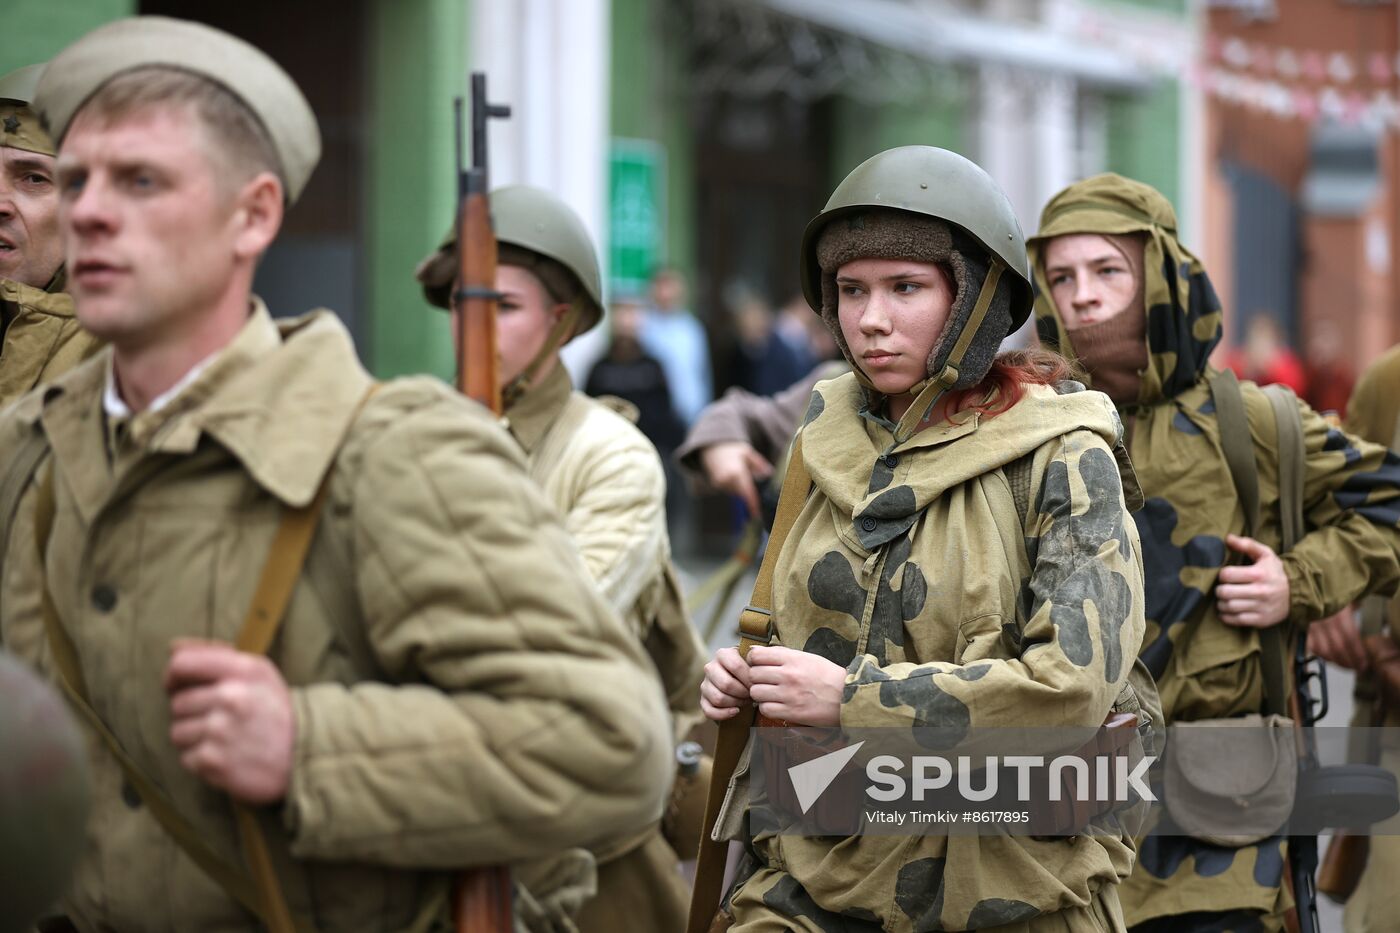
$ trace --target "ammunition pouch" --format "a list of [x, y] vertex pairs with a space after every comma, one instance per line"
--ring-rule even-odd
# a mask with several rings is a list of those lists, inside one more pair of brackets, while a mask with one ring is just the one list
[[1293, 723], [1288, 717], [1255, 715], [1175, 724], [1169, 729], [1163, 769], [1165, 807], [1174, 823], [1186, 834], [1217, 846], [1238, 847], [1257, 843], [1281, 831], [1293, 813], [1298, 777], [1298, 770]]

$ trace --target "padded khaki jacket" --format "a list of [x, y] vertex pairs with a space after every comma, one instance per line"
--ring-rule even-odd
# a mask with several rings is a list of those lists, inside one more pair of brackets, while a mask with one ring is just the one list
[[[184, 770], [169, 740], [169, 701], [160, 682], [172, 638], [189, 636], [232, 641], [240, 628], [283, 507], [308, 503], [329, 470], [329, 499], [272, 655], [292, 689], [296, 726], [295, 765], [285, 803], [261, 814], [289, 905], [322, 931], [446, 929], [446, 890], [456, 868], [531, 859], [626, 837], [658, 819], [673, 765], [665, 706], [640, 645], [597, 594], [557, 515], [529, 480], [517, 446], [488, 412], [429, 378], [390, 381], [360, 410], [369, 383], [342, 325], [327, 311], [275, 324], [260, 303], [237, 338], [165, 408], [110, 425], [101, 404], [110, 350], [0, 416], [0, 477], [23, 434], [42, 431], [52, 451], [57, 512], [43, 568], [61, 620], [76, 645], [92, 704], [134, 759], [227, 861], [242, 864], [228, 800]], [[94, 808], [88, 852], [62, 908], [81, 930], [252, 931], [259, 925], [184, 856], [131, 793], [113, 759], [94, 741]], [[41, 617], [32, 489], [9, 527], [0, 601], [0, 634], [6, 649], [52, 673]]]

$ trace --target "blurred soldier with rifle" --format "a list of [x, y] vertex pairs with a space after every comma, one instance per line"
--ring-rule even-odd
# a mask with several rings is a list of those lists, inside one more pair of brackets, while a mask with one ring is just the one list
[[491, 414], [430, 378], [376, 384], [358, 363], [347, 331], [328, 311], [278, 322], [250, 291], [254, 269], [319, 158], [317, 122], [299, 89], [268, 56], [223, 32], [175, 20], [144, 16], [99, 27], [57, 56], [34, 99], [57, 144], [62, 223], [79, 322], [111, 346], [0, 417], [0, 503], [15, 502], [0, 518], [0, 641], [60, 684], [90, 735], [94, 811], [85, 858], [50, 927], [127, 930], [417, 931], [450, 929], [449, 891], [460, 868], [537, 859], [573, 846], [601, 846], [636, 833], [659, 816], [671, 760], [669, 727], [643, 651], [595, 591], [558, 518], [525, 474], [523, 458]]
[[[636, 413], [623, 403], [594, 400], [576, 391], [559, 357], [562, 345], [602, 320], [601, 276], [595, 249], [582, 220], [560, 199], [541, 189], [516, 184], [491, 192], [489, 204], [500, 253], [494, 284], [500, 303], [498, 340], [500, 365], [493, 387], [501, 391], [505, 425], [526, 456], [530, 475], [560, 512], [602, 594], [626, 620], [637, 642], [645, 645], [667, 694], [679, 739], [698, 717], [698, 690], [704, 660], [701, 647], [682, 605], [670, 556], [665, 517], [665, 479], [656, 450], [628, 418]], [[678, 931], [684, 923], [688, 892], [676, 864], [693, 856], [693, 845], [679, 856], [655, 824], [632, 837], [596, 851], [599, 888], [575, 919], [583, 933]], [[447, 308], [455, 279], [463, 281], [456, 237], [452, 235], [420, 264], [417, 275], [429, 303]], [[470, 251], [486, 232], [469, 233], [461, 247]]]

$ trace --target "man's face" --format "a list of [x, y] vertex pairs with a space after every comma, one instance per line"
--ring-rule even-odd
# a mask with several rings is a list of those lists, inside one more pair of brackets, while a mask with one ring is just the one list
[[1073, 234], [1055, 237], [1047, 244], [1044, 255], [1045, 272], [1052, 299], [1067, 329], [1072, 330], [1106, 321], [1132, 308], [1139, 292], [1139, 282], [1134, 270], [1143, 268], [1143, 244], [1141, 238], [1130, 238], [1126, 241], [1134, 250], [1133, 261], [1105, 237], [1094, 234]]
[[659, 310], [670, 310], [679, 308], [684, 300], [685, 290], [683, 281], [678, 274], [670, 271], [664, 271], [657, 274], [652, 283], [651, 287], [653, 304]]
[[53, 157], [17, 148], [0, 147], [0, 277], [38, 288], [45, 287], [63, 262], [63, 245], [60, 232]]
[[176, 337], [227, 294], [234, 282], [235, 242], [240, 205], [227, 183], [221, 184], [205, 131], [196, 116], [185, 106], [154, 106], [110, 121], [78, 115], [69, 128], [58, 156], [60, 222], [65, 234], [70, 286], [81, 325], [120, 348], [137, 347]]

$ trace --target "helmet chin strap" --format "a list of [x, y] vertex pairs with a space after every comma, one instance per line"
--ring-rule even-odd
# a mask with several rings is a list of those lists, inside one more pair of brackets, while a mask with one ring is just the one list
[[985, 278], [973, 309], [942, 369], [937, 375], [924, 379], [908, 390], [916, 394], [913, 402], [892, 431], [894, 436], [892, 448], [902, 445], [913, 436], [941, 398], [958, 381], [964, 357], [990, 309], [1005, 264], [1000, 258], [993, 256], [990, 268]]
[[582, 298], [576, 296], [570, 303], [568, 308], [549, 331], [540, 349], [519, 374], [502, 389], [502, 411], [507, 410], [521, 398], [533, 386], [535, 376], [541, 366], [569, 340], [573, 334], [573, 330], [582, 314]]

